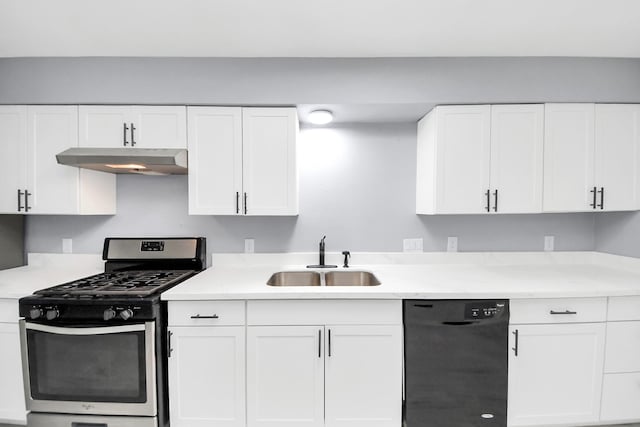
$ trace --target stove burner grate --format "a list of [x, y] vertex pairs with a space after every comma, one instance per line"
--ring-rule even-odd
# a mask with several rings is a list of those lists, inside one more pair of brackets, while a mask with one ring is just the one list
[[35, 295], [68, 297], [93, 296], [128, 295], [145, 296], [154, 294], [182, 281], [196, 272], [192, 270], [136, 270], [134, 271], [127, 271], [103, 273], [37, 291]]

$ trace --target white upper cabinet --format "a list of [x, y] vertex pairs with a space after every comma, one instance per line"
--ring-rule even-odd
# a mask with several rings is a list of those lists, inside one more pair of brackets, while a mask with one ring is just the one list
[[50, 214], [115, 214], [115, 177], [109, 174], [60, 165], [56, 161], [56, 154], [78, 145], [78, 106], [13, 106], [0, 109], [0, 119], [8, 126], [0, 131], [0, 149], [13, 161], [2, 171], [5, 178], [0, 185], [2, 198], [1, 204], [3, 213]]
[[295, 108], [188, 107], [189, 169], [189, 213], [212, 215], [298, 215], [298, 195], [296, 149], [298, 122]]
[[639, 209], [638, 189], [638, 181], [640, 177], [638, 170], [640, 150], [640, 105], [596, 104], [595, 109], [595, 161], [594, 184], [597, 188], [597, 205], [595, 209], [613, 211], [630, 210]]
[[27, 133], [27, 106], [0, 106], [0, 157], [3, 161], [3, 166], [0, 172], [0, 213], [16, 213], [23, 211], [22, 193], [26, 185], [26, 167]]
[[640, 136], [640, 105], [590, 104], [547, 104], [545, 112], [544, 211], [550, 212], [559, 211], [613, 211], [638, 209], [638, 172]]
[[298, 133], [297, 111], [293, 108], [243, 108], [243, 190], [245, 197], [245, 213], [251, 215], [296, 215], [298, 211], [298, 192], [296, 142]]
[[489, 189], [490, 145], [490, 105], [478, 106], [438, 106], [418, 123], [417, 174], [417, 214], [456, 214], [485, 212], [488, 203], [486, 193]]
[[79, 106], [79, 147], [102, 147], [109, 148], [124, 147], [147, 148], [170, 148], [181, 149], [186, 148], [186, 107], [182, 106]]
[[490, 174], [491, 204], [490, 208], [492, 212], [503, 213], [531, 213], [542, 212], [542, 194], [544, 111], [544, 105], [492, 105], [491, 110], [491, 163]]
[[238, 107], [189, 107], [188, 133], [189, 137], [188, 161], [189, 167], [189, 214], [204, 214], [231, 215], [240, 214], [242, 189], [242, 109]]
[[594, 163], [595, 134], [594, 129], [595, 111], [594, 104], [545, 104], [544, 179], [544, 194], [543, 207], [544, 211], [585, 211], [592, 210], [595, 199], [593, 171]]
[[466, 106], [438, 106], [418, 123], [417, 174], [417, 214], [527, 213], [541, 212], [542, 182], [543, 105], [472, 105]]

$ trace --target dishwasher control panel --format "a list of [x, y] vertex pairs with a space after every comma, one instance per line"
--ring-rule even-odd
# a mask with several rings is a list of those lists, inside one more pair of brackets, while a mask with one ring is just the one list
[[505, 306], [505, 302], [485, 301], [476, 301], [465, 304], [465, 311], [464, 316], [465, 320], [482, 319], [493, 318], [499, 316], [504, 310]]

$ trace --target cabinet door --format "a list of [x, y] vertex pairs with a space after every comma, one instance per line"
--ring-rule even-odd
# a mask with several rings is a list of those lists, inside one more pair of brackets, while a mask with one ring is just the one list
[[543, 210], [548, 212], [557, 211], [592, 211], [594, 179], [594, 104], [545, 104], [544, 173], [543, 202]]
[[638, 209], [638, 181], [639, 177], [638, 168], [638, 157], [640, 153], [640, 105], [611, 105], [604, 104], [595, 106], [595, 184], [600, 192], [604, 188], [604, 194], [598, 193], [598, 210], [616, 211]]
[[599, 418], [604, 352], [605, 323], [583, 323], [578, 324], [522, 325], [511, 325], [510, 330], [510, 348], [517, 348], [517, 356], [514, 350], [510, 350], [509, 367], [509, 381], [508, 414], [510, 426], [531, 425], [575, 424], [596, 422]]
[[79, 210], [79, 168], [67, 166], [58, 164], [55, 155], [67, 149], [78, 145], [78, 106], [28, 106], [27, 154], [27, 189], [31, 193], [28, 198], [30, 213], [39, 214], [77, 214]]
[[249, 326], [247, 330], [247, 426], [252, 427], [292, 427], [315, 426], [320, 427], [324, 425], [324, 362], [322, 341], [325, 329], [321, 326]]
[[169, 393], [171, 425], [175, 427], [244, 427], [245, 420], [245, 326], [230, 326], [228, 327], [170, 327], [172, 353], [169, 358]]
[[608, 373], [640, 372], [640, 321], [630, 321], [626, 322], [607, 322], [607, 335], [605, 365], [604, 371]]
[[17, 213], [19, 204], [24, 207], [24, 197], [18, 202], [18, 190], [24, 191], [26, 184], [27, 108], [26, 106], [0, 106], [0, 158], [4, 160], [0, 174], [0, 213]]
[[79, 106], [79, 147], [99, 147], [110, 148], [131, 147], [131, 107], [127, 106]]
[[188, 107], [188, 118], [189, 214], [228, 215], [242, 214], [242, 116], [240, 107], [233, 108], [219, 107]]
[[22, 370], [20, 348], [19, 329], [17, 323], [0, 323], [0, 379], [0, 422], [4, 422], [20, 424], [26, 424], [26, 413], [23, 386]]
[[326, 427], [397, 427], [401, 425], [402, 367], [402, 326], [327, 326], [325, 376], [326, 398]]
[[540, 213], [542, 209], [542, 193], [544, 114], [544, 105], [493, 105], [491, 109], [491, 170], [490, 174], [491, 202], [491, 211], [501, 213]]
[[187, 148], [187, 134], [186, 107], [182, 106], [135, 106], [131, 108], [131, 119], [129, 125], [133, 124], [131, 139], [132, 145], [136, 148], [166, 148], [183, 149]]
[[296, 148], [296, 144], [298, 132], [298, 122], [295, 108], [243, 108], [243, 190], [246, 195], [246, 211], [248, 215], [298, 215], [298, 186]]
[[490, 106], [486, 105], [478, 106], [455, 106], [437, 107], [436, 142], [436, 213], [451, 214], [487, 213], [487, 200], [486, 193], [489, 189], [490, 145]]

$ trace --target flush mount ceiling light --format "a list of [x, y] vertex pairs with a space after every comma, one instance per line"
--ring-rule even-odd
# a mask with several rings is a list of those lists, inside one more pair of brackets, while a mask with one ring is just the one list
[[325, 110], [316, 110], [309, 113], [308, 118], [309, 122], [316, 125], [322, 125], [330, 123], [333, 119], [333, 115], [331, 111]]

